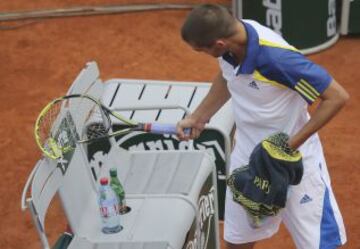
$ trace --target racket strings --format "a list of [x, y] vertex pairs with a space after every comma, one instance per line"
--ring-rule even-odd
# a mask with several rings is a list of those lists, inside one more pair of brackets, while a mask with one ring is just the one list
[[60, 112], [61, 108], [61, 104], [62, 103], [58, 102], [56, 104], [55, 102], [41, 119], [39, 125], [39, 133], [40, 139], [44, 146], [47, 147], [51, 147], [48, 143], [48, 139], [52, 136], [52, 132], [53, 126]]
[[89, 125], [88, 124], [86, 131], [86, 135], [87, 139], [95, 139], [106, 136], [108, 132], [108, 130], [104, 125], [103, 123], [93, 123]]
[[94, 140], [104, 137], [106, 137], [109, 132], [111, 128], [112, 124], [111, 120], [108, 114], [103, 110], [101, 108], [98, 104], [88, 99], [87, 100], [87, 101], [91, 101], [92, 107], [87, 113], [85, 134], [86, 140], [91, 140], [96, 139]]
[[[35, 138], [38, 145], [45, 155], [54, 159], [59, 158], [75, 147], [72, 141], [79, 143], [91, 142], [101, 138], [112, 137], [125, 134], [134, 130], [138, 123], [128, 119], [102, 105], [99, 100], [89, 95], [74, 94], [61, 97], [54, 100], [47, 105], [40, 113], [35, 125]], [[73, 122], [82, 132], [77, 138], [71, 135], [75, 126], [68, 123], [67, 114], [74, 118]], [[122, 122], [126, 127], [116, 131], [112, 131], [112, 119]]]
[[100, 123], [92, 123], [87, 126], [86, 131], [86, 139], [84, 140], [78, 141], [81, 143], [93, 141], [95, 141], [98, 139], [107, 138], [115, 136], [123, 135], [131, 132], [137, 130], [137, 128], [135, 127], [130, 127], [126, 126], [116, 131], [110, 132], [110, 130], [105, 127], [104, 124]]

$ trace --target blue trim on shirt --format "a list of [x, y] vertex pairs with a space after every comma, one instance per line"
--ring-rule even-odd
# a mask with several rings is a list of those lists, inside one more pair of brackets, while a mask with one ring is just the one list
[[[259, 44], [259, 36], [256, 30], [248, 23], [241, 21], [244, 26], [247, 33], [247, 40], [246, 53], [245, 57], [235, 75], [244, 74], [252, 74], [256, 69], [265, 77], [270, 80], [275, 81], [294, 90], [298, 93], [310, 104], [314, 102], [316, 98], [324, 92], [328, 87], [332, 80], [332, 78], [326, 70], [319, 65], [312, 62], [299, 52], [291, 50], [285, 48], [273, 47]], [[314, 95], [310, 90], [310, 94], [306, 94], [307, 89], [301, 91], [299, 89], [299, 83], [301, 80], [307, 82], [316, 92]], [[228, 52], [221, 57], [235, 68], [238, 66], [233, 56]], [[303, 89], [305, 84], [300, 84]]]
[[322, 218], [320, 228], [320, 242], [319, 249], [334, 249], [342, 245], [339, 230], [334, 214], [330, 201], [329, 192], [328, 188], [326, 188], [325, 192]]
[[245, 28], [247, 35], [247, 41], [246, 54], [244, 59], [239, 69], [236, 74], [236, 75], [243, 74], [252, 74], [256, 68], [257, 64], [257, 59], [260, 47], [259, 44], [259, 37], [256, 31], [250, 24], [243, 22], [242, 23]]
[[227, 52], [221, 57], [235, 68], [238, 66], [238, 65], [235, 59], [230, 52]]
[[[236, 75], [243, 74], [252, 74], [254, 71], [256, 67], [256, 63], [257, 57], [259, 50], [259, 37], [256, 31], [250, 24], [240, 21], [244, 25], [247, 35], [247, 39], [246, 52], [245, 57], [236, 73]], [[231, 54], [232, 53], [228, 52], [221, 57], [235, 68], [238, 66], [237, 62]]]
[[[332, 81], [332, 78], [325, 69], [309, 60], [305, 56], [300, 53], [281, 48], [262, 46], [261, 45], [257, 63], [258, 61], [257, 70], [268, 79], [276, 81], [292, 89], [298, 84], [300, 80], [304, 80], [310, 84], [319, 94], [322, 94]], [[310, 105], [314, 101], [301, 94], [299, 93]]]

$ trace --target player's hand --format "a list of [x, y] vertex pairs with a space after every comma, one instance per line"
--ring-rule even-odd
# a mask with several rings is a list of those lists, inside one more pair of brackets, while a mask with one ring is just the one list
[[[180, 140], [184, 140], [195, 139], [199, 137], [205, 126], [205, 123], [198, 122], [195, 118], [191, 116], [187, 116], [186, 118], [182, 120], [177, 123], [177, 135]], [[186, 129], [190, 129], [190, 132], [185, 132]]]

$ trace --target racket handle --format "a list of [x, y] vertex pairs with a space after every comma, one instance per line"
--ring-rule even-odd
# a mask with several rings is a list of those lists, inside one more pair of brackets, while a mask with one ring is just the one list
[[[153, 123], [145, 123], [143, 128], [145, 132], [148, 132], [156, 134], [167, 134], [176, 135], [177, 133], [176, 125], [175, 124], [171, 124]], [[186, 135], [190, 135], [191, 131], [191, 129], [190, 128], [187, 128], [183, 130]]]

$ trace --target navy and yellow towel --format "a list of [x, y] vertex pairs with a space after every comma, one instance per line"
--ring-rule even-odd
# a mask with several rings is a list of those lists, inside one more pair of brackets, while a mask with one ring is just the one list
[[245, 166], [235, 169], [227, 179], [227, 183], [233, 194], [234, 201], [242, 205], [249, 214], [255, 219], [261, 219], [268, 216], [273, 216], [277, 214], [281, 208], [285, 207], [288, 187], [290, 185], [296, 185], [300, 183], [303, 173], [302, 157], [300, 152], [291, 150], [287, 145], [288, 135], [284, 133], [278, 133], [265, 139], [255, 147], [250, 157], [249, 164]]

